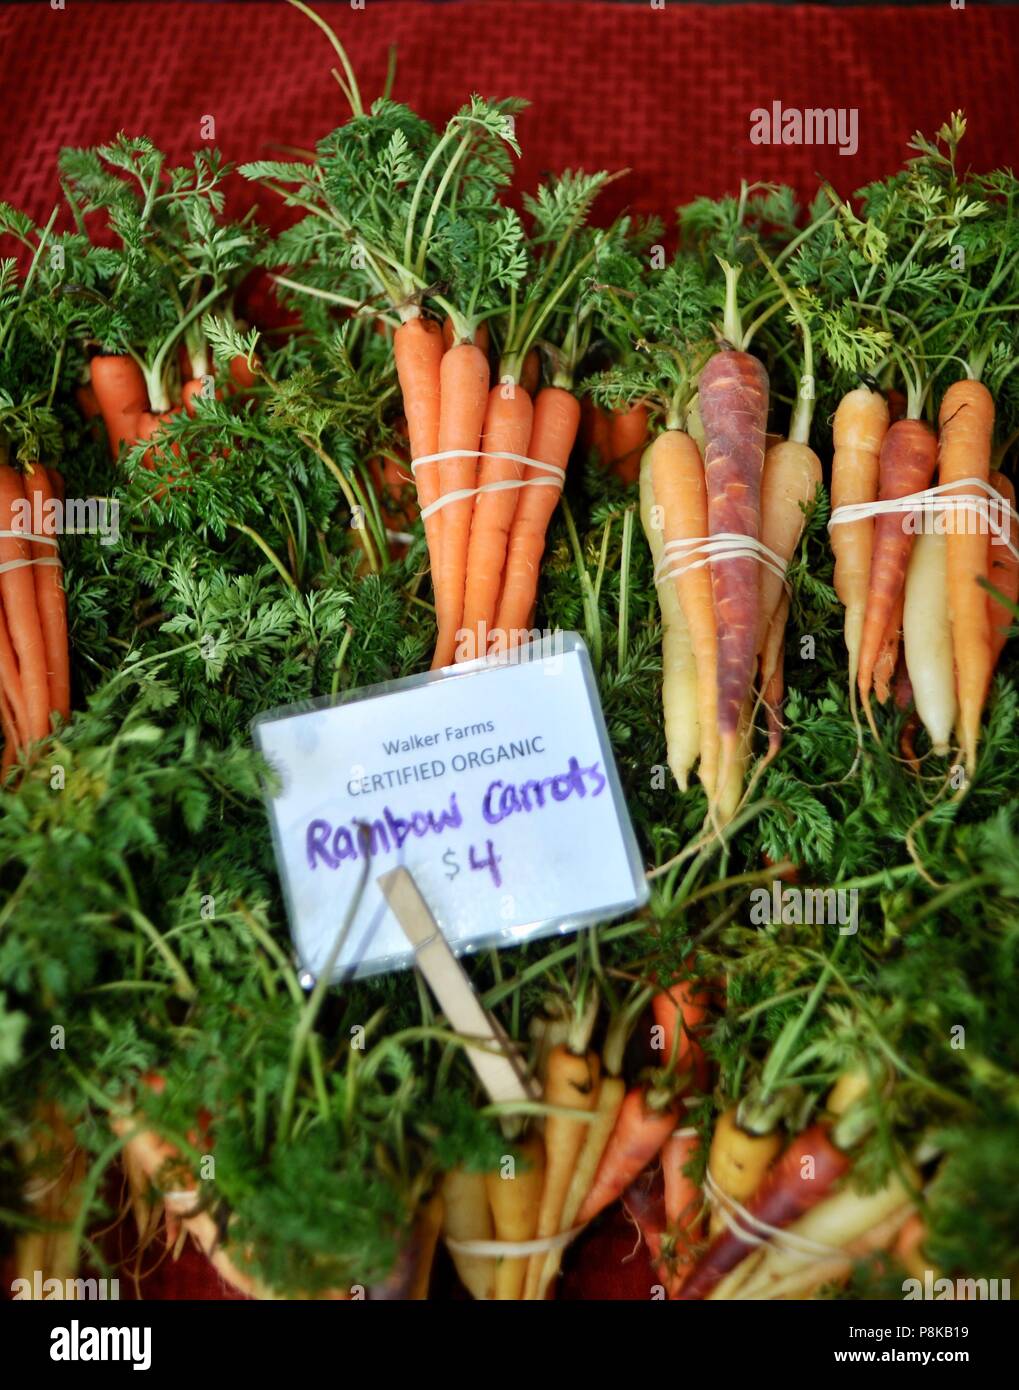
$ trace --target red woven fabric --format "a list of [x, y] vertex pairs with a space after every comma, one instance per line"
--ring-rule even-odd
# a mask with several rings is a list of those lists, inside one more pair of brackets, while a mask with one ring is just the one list
[[[1019, 10], [939, 4], [919, 9], [677, 5], [544, 4], [534, 0], [476, 0], [430, 5], [395, 0], [353, 12], [347, 3], [318, 5], [347, 46], [367, 101], [381, 90], [389, 44], [400, 52], [395, 97], [442, 121], [470, 93], [524, 96], [532, 105], [517, 123], [523, 151], [518, 185], [532, 188], [544, 171], [572, 167], [632, 170], [604, 195], [602, 217], [625, 207], [670, 218], [677, 203], [737, 190], [741, 179], [785, 181], [809, 196], [823, 175], [844, 194], [899, 167], [915, 129], [931, 132], [957, 107], [970, 116], [965, 155], [974, 168], [1016, 163], [1013, 85], [1019, 66]], [[346, 115], [343, 97], [328, 71], [335, 59], [323, 35], [283, 3], [120, 5], [73, 0], [62, 13], [41, 2], [0, 10], [0, 196], [43, 220], [58, 198], [54, 161], [60, 147], [105, 141], [120, 129], [149, 135], [175, 161], [185, 161], [202, 139], [202, 118], [215, 119], [214, 142], [232, 162], [280, 155], [283, 146], [307, 147]], [[632, 1228], [613, 1215], [571, 1255], [563, 1297], [647, 1298], [649, 1283], [644, 1253], [623, 1263], [633, 1244]], [[778, 100], [786, 107], [856, 107], [859, 112], [859, 152], [846, 158], [833, 148], [751, 145], [749, 112]], [[145, 1297], [229, 1297], [208, 1263], [190, 1249], [143, 1281]], [[270, 221], [278, 212], [271, 197], [260, 192], [261, 216]], [[238, 207], [255, 198], [254, 190], [237, 182]]]
[[[366, 99], [380, 92], [389, 44], [399, 49], [396, 95], [436, 120], [444, 117], [470, 93], [525, 96], [533, 105], [517, 124], [522, 147], [521, 184], [532, 187], [544, 170], [577, 167], [633, 170], [605, 195], [606, 212], [626, 206], [667, 216], [680, 201], [737, 190], [741, 178], [781, 180], [812, 192], [819, 172], [845, 193], [898, 167], [914, 129], [933, 130], [956, 107], [971, 117], [965, 152], [975, 167], [1015, 163], [1013, 84], [1019, 65], [1019, 10], [971, 5], [958, 11], [943, 2], [919, 9], [677, 5], [548, 4], [533, 0], [477, 0], [431, 5], [395, 0], [353, 12], [347, 3], [318, 5], [347, 46]], [[122, 5], [75, 0], [60, 12], [43, 3], [0, 8], [0, 195], [38, 218], [47, 216], [58, 195], [53, 162], [61, 145], [104, 141], [119, 129], [148, 134], [176, 160], [202, 141], [200, 120], [215, 117], [215, 142], [231, 161], [266, 157], [285, 145], [306, 147], [345, 115], [343, 96], [328, 71], [336, 60], [324, 36], [284, 3]], [[775, 100], [787, 107], [840, 106], [859, 108], [859, 152], [848, 158], [829, 148], [750, 144], [750, 111]]]

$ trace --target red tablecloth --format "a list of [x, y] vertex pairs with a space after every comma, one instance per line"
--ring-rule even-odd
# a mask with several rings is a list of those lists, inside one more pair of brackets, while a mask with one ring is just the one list
[[[867, 8], [670, 5], [660, 11], [649, 6], [498, 0], [428, 5], [394, 0], [353, 12], [347, 3], [318, 5], [347, 46], [367, 100], [381, 90], [389, 44], [399, 49], [395, 96], [440, 121], [470, 93], [525, 96], [532, 105], [517, 123], [523, 149], [519, 185], [532, 188], [544, 171], [570, 167], [631, 169], [604, 197], [604, 216], [623, 207], [670, 217], [675, 205], [701, 194], [715, 196], [738, 189], [740, 178], [783, 181], [811, 194], [821, 174], [844, 194], [899, 167], [914, 129], [932, 132], [953, 109], [964, 108], [971, 122], [964, 149], [975, 168], [1016, 162], [1014, 86], [1019, 66], [1019, 10], [981, 7]], [[344, 99], [329, 72], [334, 56], [321, 32], [282, 3], [120, 5], [73, 0], [62, 13], [41, 2], [0, 9], [0, 196], [45, 219], [56, 199], [55, 157], [61, 146], [99, 143], [119, 130], [148, 134], [176, 161], [203, 141], [202, 119], [215, 118], [214, 142], [232, 162], [280, 155], [285, 146], [306, 147], [345, 116]], [[633, 1244], [631, 1229], [618, 1219], [588, 1236], [562, 1291], [568, 1296], [649, 1298], [649, 1276], [643, 1255], [623, 1263]], [[826, 147], [751, 144], [750, 112], [777, 100], [787, 107], [856, 107], [860, 148], [850, 157]], [[143, 1283], [146, 1297], [223, 1297], [222, 1285], [206, 1262], [189, 1250], [177, 1263], [167, 1261]], [[259, 194], [265, 218], [274, 213], [271, 197]], [[254, 191], [238, 186], [240, 206]]]

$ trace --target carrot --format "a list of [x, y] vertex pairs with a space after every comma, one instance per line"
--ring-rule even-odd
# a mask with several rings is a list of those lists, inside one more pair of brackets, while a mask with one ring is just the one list
[[[543, 1187], [536, 1229], [538, 1239], [559, 1234], [564, 1206], [577, 1161], [586, 1137], [587, 1123], [556, 1114], [549, 1114], [545, 1121], [544, 1140], [546, 1161]], [[547, 1104], [586, 1113], [595, 1107], [599, 1085], [600, 1063], [596, 1053], [577, 1055], [564, 1045], [555, 1048], [550, 1056], [543, 1098]], [[545, 1261], [545, 1254], [535, 1254], [529, 1259], [522, 1298], [533, 1299], [538, 1298]]]
[[684, 1073], [704, 1054], [692, 1034], [707, 1016], [709, 1001], [707, 991], [689, 978], [674, 983], [654, 996], [651, 1002], [655, 1023], [662, 1031], [662, 1055], [665, 1066], [672, 1066], [676, 1073]]
[[589, 396], [585, 396], [582, 402], [579, 432], [580, 444], [585, 455], [589, 455], [593, 452], [597, 453], [599, 463], [603, 466], [607, 464], [609, 457], [609, 436], [610, 414]]
[[[14, 537], [0, 537], [0, 592], [12, 645], [17, 659], [25, 707], [28, 736], [30, 740], [44, 738], [50, 733], [50, 701], [48, 685], [46, 651], [36, 598], [30, 542]], [[20, 515], [25, 496], [20, 476], [8, 464], [0, 464], [0, 531], [12, 531], [16, 512]]]
[[[501, 1169], [486, 1174], [486, 1184], [497, 1240], [507, 1242], [526, 1242], [534, 1238], [537, 1225], [545, 1167], [544, 1148], [539, 1137], [531, 1136], [519, 1145], [519, 1158], [514, 1162], [511, 1174], [504, 1177]], [[506, 1256], [497, 1261], [495, 1276], [495, 1299], [501, 1301], [520, 1299], [527, 1271], [528, 1257]]]
[[[880, 448], [888, 429], [889, 415], [887, 402], [880, 392], [860, 387], [843, 396], [835, 414], [833, 424], [834, 452], [832, 467], [831, 505], [833, 512], [844, 505], [872, 502], [877, 498]], [[870, 518], [833, 526], [830, 531], [830, 542], [835, 559], [834, 588], [845, 609], [844, 631], [848, 655], [850, 689], [855, 692], [869, 581], [875, 522]]]
[[714, 803], [711, 809], [713, 822], [716, 826], [723, 827], [731, 821], [743, 798], [746, 772], [751, 756], [753, 698], [748, 696], [740, 713], [735, 749], [728, 760], [725, 778], [719, 782]]
[[[997, 542], [992, 535], [990, 553], [989, 583], [1014, 605], [1019, 598], [1019, 561], [1006, 546]], [[992, 663], [992, 669], [996, 666], [1012, 625], [1016, 621], [1013, 613], [993, 595], [988, 595], [988, 602]], [[988, 478], [994, 488], [1014, 510], [1016, 505], [1016, 493], [1011, 481], [1002, 473], [992, 469]], [[1019, 528], [1014, 518], [1008, 517], [1004, 530], [1013, 547], [1019, 548]]]
[[436, 1193], [422, 1207], [415, 1222], [411, 1244], [414, 1256], [414, 1272], [407, 1298], [412, 1301], [427, 1301], [436, 1246], [442, 1227], [444, 1212], [444, 1202], [441, 1194]]
[[[562, 1230], [571, 1230], [576, 1223], [579, 1211], [593, 1185], [604, 1153], [613, 1132], [625, 1095], [625, 1084], [619, 1076], [605, 1075], [601, 1082], [594, 1107], [594, 1119], [584, 1126], [586, 1133], [563, 1205], [560, 1221]], [[535, 1298], [543, 1299], [557, 1274], [562, 1260], [562, 1250], [554, 1250], [546, 1255], [535, 1292]]]
[[[713, 1300], [732, 1299], [747, 1300], [804, 1297], [822, 1284], [845, 1278], [851, 1271], [854, 1257], [882, 1248], [893, 1240], [912, 1210], [909, 1192], [900, 1176], [894, 1173], [880, 1189], [863, 1194], [848, 1185], [823, 1200], [788, 1227], [792, 1241], [774, 1240], [740, 1262], [709, 1296]], [[918, 1174], [907, 1169], [908, 1180], [918, 1184]], [[827, 1257], [820, 1252], [826, 1247], [832, 1252]]]
[[[825, 1125], [815, 1124], [795, 1138], [746, 1205], [749, 1216], [771, 1227], [786, 1227], [822, 1201], [850, 1167], [850, 1159], [830, 1141]], [[718, 1284], [756, 1245], [758, 1237], [750, 1231], [742, 1233], [730, 1228], [718, 1235], [700, 1260], [678, 1296], [684, 1301], [706, 1298]]]
[[[0, 690], [8, 706], [8, 722], [13, 737], [12, 758], [16, 753], [17, 747], [26, 745], [30, 739], [28, 714], [16, 655], [11, 639], [2, 601], [0, 601]], [[9, 734], [7, 740], [12, 741]]]
[[[712, 536], [740, 534], [758, 538], [760, 530], [760, 493], [768, 402], [768, 375], [760, 361], [748, 354], [730, 349], [716, 353], [702, 370], [699, 386], [699, 401], [706, 441], [704, 457], [708, 507], [708, 533]], [[757, 652], [760, 566], [755, 558], [727, 557], [710, 562], [717, 635], [718, 724], [721, 750], [719, 781], [725, 783], [728, 767], [738, 756], [740, 715], [751, 684]]]
[[5, 775], [16, 760], [19, 746], [19, 738], [15, 727], [13, 714], [2, 685], [0, 685], [0, 730], [3, 736], [3, 748], [0, 760], [0, 776]]
[[927, 1228], [923, 1216], [914, 1210], [900, 1228], [893, 1252], [895, 1257], [910, 1276], [923, 1280], [927, 1272], [931, 1267], [922, 1247], [927, 1235]]
[[[477, 468], [476, 453], [486, 414], [489, 374], [488, 360], [476, 345], [462, 342], [446, 351], [440, 363], [439, 454], [450, 452], [454, 456], [439, 460], [439, 488], [441, 496], [475, 487]], [[475, 499], [468, 497], [446, 504], [441, 511], [442, 524], [438, 573], [433, 574], [438, 632], [432, 670], [451, 664], [463, 615], [470, 531]]]
[[[737, 1107], [731, 1107], [718, 1118], [715, 1125], [708, 1160], [708, 1172], [715, 1188], [733, 1201], [743, 1204], [758, 1190], [768, 1169], [783, 1145], [780, 1132], [753, 1133], [739, 1125]], [[714, 1206], [710, 1223], [710, 1231], [713, 1237], [727, 1228], [723, 1203]]]
[[593, 1184], [579, 1210], [577, 1219], [580, 1224], [586, 1224], [620, 1196], [633, 1180], [658, 1153], [675, 1127], [676, 1109], [671, 1101], [661, 1106], [650, 1103], [652, 1099], [641, 1085], [631, 1089], [624, 1098], [613, 1130], [600, 1162]]
[[784, 728], [781, 715], [781, 707], [784, 696], [784, 667], [785, 633], [790, 607], [789, 594], [783, 593], [780, 598], [778, 607], [773, 616], [761, 649], [761, 687], [769, 738], [769, 760], [777, 754], [781, 745]]
[[700, 1140], [697, 1130], [691, 1128], [674, 1131], [662, 1149], [662, 1168], [664, 1187], [664, 1201], [667, 1235], [664, 1244], [665, 1261], [669, 1274], [669, 1295], [674, 1298], [694, 1266], [692, 1248], [700, 1233], [704, 1200], [700, 1186], [684, 1172], [699, 1150]]
[[648, 431], [648, 409], [643, 403], [638, 403], [625, 410], [614, 411], [610, 418], [608, 430], [608, 444], [610, 468], [625, 485], [631, 485], [638, 480], [641, 455], [646, 444]]
[[[35, 595], [46, 655], [50, 710], [59, 713], [64, 722], [70, 719], [70, 677], [66, 599], [63, 582], [63, 570], [59, 564], [35, 564], [32, 568], [34, 576]], [[44, 508], [54, 497], [46, 469], [37, 466], [32, 475], [24, 480], [25, 495], [32, 505], [32, 515], [45, 516]], [[59, 558], [59, 548], [33, 541], [31, 548], [34, 560]]]
[[[805, 521], [804, 509], [814, 498], [822, 479], [821, 463], [814, 451], [804, 444], [787, 439], [770, 448], [765, 456], [761, 484], [761, 540], [788, 565], [802, 534]], [[760, 652], [783, 594], [783, 579], [763, 564], [760, 568], [760, 596], [755, 655]]]
[[[444, 1203], [443, 1235], [450, 1241], [487, 1241], [495, 1238], [484, 1173], [472, 1173], [462, 1167], [449, 1171], [444, 1178], [442, 1188]], [[451, 1247], [450, 1253], [461, 1282], [476, 1300], [492, 1300], [495, 1290], [495, 1261], [491, 1258], [462, 1253]]]
[[895, 388], [888, 388], [884, 394], [887, 402], [889, 422], [894, 423], [906, 417], [908, 409], [908, 399], [905, 393]]
[[[689, 434], [669, 429], [658, 436], [648, 451], [655, 504], [661, 508], [666, 548], [680, 541], [707, 537], [707, 496], [704, 470], [699, 450]], [[696, 664], [698, 722], [700, 734], [700, 778], [710, 802], [715, 797], [717, 777], [717, 650], [716, 627], [708, 566], [685, 567], [675, 578], [676, 591], [686, 619]]]
[[651, 450], [647, 449], [641, 461], [639, 475], [640, 518], [650, 549], [662, 622], [662, 704], [667, 762], [681, 790], [687, 791], [689, 772], [698, 758], [700, 747], [700, 733], [697, 702], [697, 668], [690, 633], [674, 580], [666, 576], [664, 532], [657, 515], [651, 468]]
[[903, 630], [905, 657], [917, 712], [930, 737], [934, 752], [940, 756], [947, 755], [957, 712], [957, 702], [948, 606], [947, 536], [926, 531], [917, 536], [907, 573], [903, 617]]
[[144, 375], [137, 362], [129, 355], [94, 356], [89, 364], [91, 385], [106, 428], [111, 457], [116, 460], [122, 444], [135, 442], [137, 421], [140, 415], [148, 409], [148, 397]]
[[[986, 592], [979, 582], [988, 580], [989, 556], [987, 529], [981, 516], [970, 511], [949, 510], [945, 518], [950, 618], [958, 688], [960, 733], [967, 770], [972, 774], [975, 767], [981, 714], [992, 670], [990, 622]], [[940, 436], [938, 452], [939, 484], [953, 484], [968, 476], [988, 481], [995, 413], [992, 395], [981, 382], [965, 378], [952, 384], [944, 394], [939, 413]], [[973, 488], [953, 488], [948, 496], [985, 496]]]
[[[248, 364], [248, 358], [242, 354], [237, 354], [231, 358], [228, 369], [233, 383], [239, 390], [247, 390], [254, 386], [257, 380], [256, 374]], [[256, 368], [260, 365], [257, 358], [253, 360]]]
[[[869, 583], [860, 646], [857, 684], [860, 696], [868, 710], [875, 665], [886, 632], [903, 588], [912, 539], [903, 514], [892, 513], [879, 516], [875, 519]], [[904, 419], [889, 428], [881, 446], [879, 461], [879, 499], [884, 500], [903, 497], [926, 489], [930, 483], [936, 459], [936, 439], [928, 426], [917, 419]]]
[[874, 666], [872, 681], [875, 696], [879, 704], [884, 705], [888, 699], [898, 660], [901, 641], [904, 587], [894, 605]]
[[[540, 564], [544, 549], [547, 528], [561, 492], [562, 484], [559, 478], [543, 470], [527, 467], [525, 480], [542, 480], [535, 485], [522, 487], [510, 533], [503, 584], [495, 625], [495, 644], [497, 648], [518, 645], [522, 631], [529, 628], [529, 617], [536, 597]], [[576, 439], [580, 415], [580, 405], [572, 393], [560, 387], [544, 387], [536, 397], [528, 457], [565, 470]]]
[[[457, 653], [457, 659], [471, 659], [485, 654], [491, 629], [495, 619], [510, 532], [521, 489], [508, 488], [478, 495], [475, 500], [468, 547], [462, 635]], [[533, 411], [532, 399], [518, 383], [508, 381], [493, 387], [489, 395], [481, 448], [490, 453], [511, 453], [526, 457], [532, 431]], [[478, 486], [521, 480], [524, 470], [523, 463], [483, 456], [478, 473]]]
[[[403, 399], [404, 413], [406, 418], [411, 460], [428, 457], [437, 453], [439, 432], [440, 366], [443, 350], [442, 330], [434, 320], [416, 317], [399, 324], [393, 335], [394, 358]], [[422, 511], [439, 497], [439, 466], [435, 461], [416, 469], [414, 477]], [[430, 515], [423, 521], [434, 584], [438, 576], [441, 540], [441, 511]]]

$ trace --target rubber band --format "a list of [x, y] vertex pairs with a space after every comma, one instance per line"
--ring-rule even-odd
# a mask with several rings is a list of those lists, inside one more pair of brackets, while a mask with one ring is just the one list
[[37, 544], [43, 544], [58, 547], [58, 542], [56, 538], [23, 531], [5, 530], [0, 530], [0, 538], [7, 538], [18, 539]]
[[[755, 560], [774, 574], [788, 587], [787, 564], [782, 557], [758, 539], [743, 533], [719, 533], [715, 536], [675, 540], [666, 543], [655, 573], [655, 583], [660, 583], [712, 563], [728, 559], [745, 558]], [[683, 552], [676, 564], [668, 564], [677, 552]]]
[[575, 1239], [585, 1227], [579, 1226], [553, 1236], [518, 1242], [491, 1240], [456, 1240], [447, 1236], [444, 1243], [452, 1253], [483, 1258], [519, 1258], [550, 1253], [563, 1249]]
[[0, 574], [26, 567], [36, 565], [58, 566], [62, 568], [62, 561], [57, 557], [34, 557], [14, 560], [0, 564]]
[[705, 1176], [705, 1186], [714, 1205], [730, 1230], [745, 1244], [754, 1247], [769, 1244], [786, 1249], [793, 1253], [802, 1254], [828, 1259], [837, 1256], [844, 1259], [846, 1253], [843, 1249], [811, 1240], [784, 1229], [775, 1227], [755, 1216], [736, 1200], [720, 1189], [708, 1171]]
[[[1019, 559], [1019, 550], [1011, 539], [1009, 525], [1008, 532], [991, 516], [993, 510], [1019, 525], [1019, 512], [987, 481], [977, 477], [967, 477], [954, 482], [944, 483], [904, 497], [843, 504], [834, 510], [828, 523], [829, 532], [833, 526], [874, 518], [878, 516], [923, 512], [970, 511], [984, 516], [997, 543], [1005, 545], [1014, 558]], [[945, 493], [963, 487], [979, 488], [987, 496], [981, 497], [953, 492], [950, 497]]]
[[443, 494], [421, 510], [420, 517], [425, 520], [449, 504], [468, 500], [483, 494], [532, 486], [554, 486], [561, 490], [565, 480], [565, 470], [559, 466], [510, 452], [477, 450], [458, 450], [454, 449], [418, 457], [410, 463], [412, 475], [423, 464], [461, 458], [487, 458], [512, 462], [553, 475], [549, 477], [508, 479], [493, 482], [472, 488], [459, 489]]

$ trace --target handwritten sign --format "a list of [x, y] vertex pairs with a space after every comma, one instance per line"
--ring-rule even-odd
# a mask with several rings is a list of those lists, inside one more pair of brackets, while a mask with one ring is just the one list
[[408, 869], [454, 952], [513, 943], [619, 915], [647, 901], [647, 886], [613, 762], [586, 647], [576, 634], [556, 634], [499, 660], [485, 660], [352, 693], [341, 701], [275, 711], [253, 721], [254, 739], [281, 782], [269, 805], [275, 848], [297, 952], [304, 970], [315, 977], [326, 967], [346, 918], [349, 923], [335, 959], [335, 977], [409, 966], [414, 954], [375, 880], [400, 865]]

